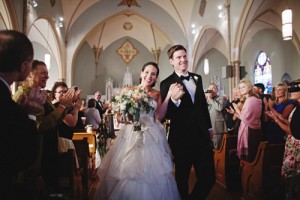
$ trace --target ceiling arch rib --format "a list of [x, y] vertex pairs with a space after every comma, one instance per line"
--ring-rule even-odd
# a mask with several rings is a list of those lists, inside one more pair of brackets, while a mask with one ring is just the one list
[[[81, 14], [80, 18], [77, 19], [70, 28], [67, 34], [67, 41], [72, 41], [73, 45], [75, 41], [75, 45], [76, 46], [80, 43], [77, 39], [82, 40], [90, 31], [100, 23], [101, 23], [111, 16], [115, 16], [119, 13], [123, 11], [133, 12], [138, 14], [146, 19], [151, 19], [152, 24], [157, 24], [157, 26], [162, 27], [162, 31], [167, 35], [171, 36], [170, 40], [174, 43], [182, 43], [186, 44], [186, 38], [180, 28], [176, 21], [167, 13], [161, 8], [152, 2], [150, 1], [146, 1], [141, 4], [142, 8], [135, 8], [129, 9], [121, 7], [117, 7], [116, 5], [112, 5], [112, 3], [107, 1], [101, 1], [97, 3], [90, 7]], [[163, 14], [159, 16], [153, 15], [153, 10], [154, 10]], [[170, 22], [167, 24], [162, 24], [168, 21]], [[161, 20], [162, 17], [168, 20]], [[76, 37], [76, 41], [72, 40]], [[90, 23], [86, 23], [87, 20]], [[110, 12], [113, 11], [114, 13]]]
[[41, 19], [36, 20], [30, 28], [28, 36], [30, 40], [38, 43], [45, 47], [51, 54], [54, 58], [54, 60], [56, 64], [59, 68], [59, 72], [61, 72], [61, 55], [56, 37], [55, 32], [53, 28], [48, 20], [44, 18], [39, 18]]
[[[124, 37], [130, 37], [135, 38], [145, 46], [149, 51], [153, 48], [159, 48], [159, 47], [163, 48], [170, 43], [170, 39], [163, 33], [155, 25], [138, 15], [133, 14], [128, 17], [124, 17], [122, 13], [107, 20], [103, 23], [97, 26], [89, 33], [85, 39], [91, 46], [95, 45], [99, 47], [103, 45], [103, 50], [112, 43], [117, 40]], [[132, 30], [125, 30], [122, 26], [126, 23], [132, 23]], [[141, 36], [140, 31], [143, 30], [143, 34]]]
[[216, 27], [209, 26], [205, 27], [204, 27], [199, 35], [198, 39], [195, 44], [195, 48], [193, 50], [192, 55], [194, 66], [193, 65], [193, 70], [195, 69], [197, 64], [198, 64], [199, 59], [207, 52], [211, 49], [214, 48], [218, 50], [220, 52], [228, 59], [228, 53], [226, 44], [224, 39], [222, 35], [218, 30]]

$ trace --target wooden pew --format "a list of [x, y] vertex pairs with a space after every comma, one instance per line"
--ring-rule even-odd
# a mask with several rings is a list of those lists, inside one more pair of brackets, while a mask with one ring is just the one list
[[59, 172], [58, 170], [59, 176], [59, 187], [64, 190], [68, 190], [72, 195], [72, 199], [80, 199], [80, 192], [82, 187], [80, 186], [81, 178], [81, 177], [77, 172], [75, 161], [75, 150], [70, 148], [67, 152], [59, 153]]
[[237, 137], [236, 135], [224, 134], [222, 140], [222, 142], [219, 150], [215, 149], [214, 152], [214, 159], [216, 174], [216, 183], [218, 184], [227, 190], [236, 190], [240, 188], [239, 161], [238, 157], [236, 155], [237, 141]]
[[[84, 132], [74, 132], [72, 140], [73, 140], [73, 143], [76, 140], [82, 140], [83, 138], [87, 138], [87, 140], [89, 148], [90, 155], [91, 167], [89, 169], [91, 172], [88, 174], [94, 174], [96, 167], [96, 156], [97, 146], [96, 135], [96, 131], [94, 131], [90, 133]], [[93, 177], [89, 177], [90, 179]]]
[[279, 199], [283, 193], [283, 188], [281, 182], [281, 170], [283, 158], [284, 150], [284, 144], [269, 144], [265, 141], [260, 143], [256, 156], [255, 160], [252, 162], [248, 162], [243, 160], [239, 161], [242, 168], [241, 176], [242, 188], [243, 190], [242, 195], [243, 199]]
[[89, 150], [92, 155], [95, 155], [97, 146], [96, 141], [96, 131], [94, 131], [90, 133], [84, 132], [74, 132], [72, 140], [74, 141], [75, 140], [81, 140], [86, 137], [89, 145]]
[[81, 140], [80, 139], [76, 140], [73, 140], [74, 145], [76, 150], [77, 157], [82, 171], [81, 172], [81, 178], [83, 194], [83, 198], [87, 198], [88, 196], [88, 192], [90, 188], [91, 184], [91, 180], [89, 179], [90, 175], [90, 163], [91, 155], [89, 149], [89, 144], [87, 138], [88, 137], [86, 137]]

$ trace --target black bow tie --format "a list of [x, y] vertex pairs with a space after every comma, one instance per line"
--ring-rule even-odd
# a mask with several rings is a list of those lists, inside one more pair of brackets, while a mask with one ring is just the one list
[[190, 77], [189, 75], [187, 76], [180, 76], [180, 78], [182, 81], [185, 80], [189, 81]]

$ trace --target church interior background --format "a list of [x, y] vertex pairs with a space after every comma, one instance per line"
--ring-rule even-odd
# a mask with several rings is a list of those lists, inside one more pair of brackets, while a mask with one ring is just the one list
[[[8, 0], [0, 0], [0, 29], [14, 29], [24, 32], [33, 43], [35, 52], [35, 59], [45, 61], [49, 69], [49, 78], [46, 89], [51, 89], [55, 81], [64, 80], [70, 86], [77, 85], [82, 91], [83, 99], [98, 90], [108, 99], [119, 92], [123, 86], [138, 84], [141, 67], [145, 62], [152, 61], [159, 63], [160, 69], [159, 79], [156, 86], [159, 90], [159, 82], [171, 74], [173, 70], [167, 58], [167, 49], [175, 44], [182, 44], [187, 48], [189, 60], [189, 71], [202, 75], [204, 88], [211, 82], [217, 82], [221, 93], [231, 96], [232, 88], [236, 87], [241, 79], [248, 79], [254, 82], [263, 82], [267, 87], [266, 92], [270, 92], [269, 88], [285, 80], [292, 80], [300, 78], [300, 44], [299, 40], [300, 30], [300, 0], [154, 0]], [[292, 12], [292, 22], [282, 22], [282, 12], [289, 8]], [[204, 64], [208, 60], [209, 68], [204, 69]], [[288, 35], [283, 36], [283, 32]]]

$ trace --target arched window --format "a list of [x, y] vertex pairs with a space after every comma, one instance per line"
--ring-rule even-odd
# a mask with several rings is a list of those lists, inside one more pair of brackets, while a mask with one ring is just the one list
[[260, 51], [257, 57], [254, 68], [254, 83], [263, 83], [265, 87], [265, 89], [264, 93], [266, 93], [270, 94], [272, 91], [272, 69], [270, 60], [266, 53], [264, 51]]

